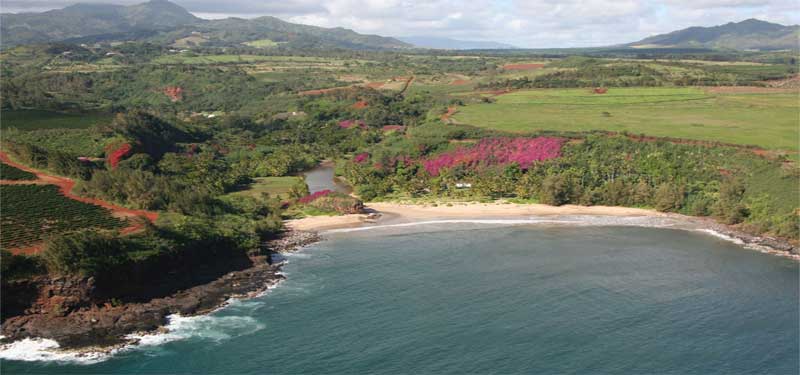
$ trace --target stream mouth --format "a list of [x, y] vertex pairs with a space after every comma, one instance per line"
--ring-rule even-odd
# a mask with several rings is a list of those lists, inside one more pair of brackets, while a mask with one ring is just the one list
[[302, 173], [303, 176], [311, 194], [325, 190], [329, 190], [345, 194], [350, 194], [353, 189], [348, 185], [335, 177], [335, 166], [333, 162], [327, 161], [307, 171]]

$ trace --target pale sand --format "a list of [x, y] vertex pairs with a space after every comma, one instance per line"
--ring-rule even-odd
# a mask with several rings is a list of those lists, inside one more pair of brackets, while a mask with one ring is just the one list
[[[565, 215], [633, 216], [664, 216], [668, 215], [654, 210], [622, 207], [598, 206], [578, 206], [574, 205], [554, 206], [539, 204], [512, 204], [499, 202], [495, 203], [453, 203], [452, 206], [442, 205], [434, 206], [379, 202], [366, 205], [367, 210], [381, 214], [380, 222], [384, 223], [389, 221], [393, 223], [414, 221], [422, 219], [474, 218], [528, 216]], [[357, 226], [362, 223], [369, 220], [367, 215], [360, 214], [356, 215], [330, 216], [316, 216], [286, 221], [287, 227], [294, 230], [321, 230]]]

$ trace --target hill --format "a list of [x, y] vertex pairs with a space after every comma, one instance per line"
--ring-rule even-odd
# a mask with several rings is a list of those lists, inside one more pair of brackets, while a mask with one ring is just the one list
[[665, 34], [652, 36], [627, 45], [634, 48], [683, 47], [697, 47], [721, 49], [748, 50], [771, 50], [798, 49], [798, 41], [800, 37], [800, 25], [787, 26], [754, 19], [749, 19], [737, 23], [732, 22], [722, 25], [710, 27], [692, 27]]
[[0, 31], [5, 47], [22, 44], [52, 42], [95, 35], [127, 33], [146, 30], [154, 31], [171, 29], [181, 25], [194, 23], [201, 20], [184, 9], [165, 0], [153, 0], [146, 3], [130, 6], [103, 4], [78, 4], [55, 10], [39, 13], [5, 14], [0, 15]]
[[491, 41], [470, 41], [460, 40], [442, 37], [422, 36], [409, 36], [396, 38], [402, 41], [421, 48], [440, 49], [462, 50], [479, 49], [516, 49], [517, 47], [512, 45]]
[[0, 14], [0, 34], [3, 40], [3, 48], [23, 44], [57, 42], [62, 41], [79, 42], [100, 42], [144, 40], [162, 44], [228, 46], [272, 46], [285, 44], [289, 47], [308, 48], [385, 49], [406, 48], [412, 47], [396, 39], [372, 35], [364, 35], [344, 28], [326, 28], [291, 23], [269, 16], [249, 20], [234, 18], [219, 20], [206, 20], [196, 17], [183, 8], [166, 0], [152, 0], [145, 3], [128, 6], [104, 4], [78, 4], [41, 13]]

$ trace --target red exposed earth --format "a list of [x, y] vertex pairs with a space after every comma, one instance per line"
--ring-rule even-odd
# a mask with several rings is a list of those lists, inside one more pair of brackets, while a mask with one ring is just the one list
[[163, 91], [165, 95], [169, 97], [172, 102], [177, 102], [181, 100], [182, 98], [183, 90], [181, 87], [175, 86], [167, 86], [169, 87], [165, 87]]

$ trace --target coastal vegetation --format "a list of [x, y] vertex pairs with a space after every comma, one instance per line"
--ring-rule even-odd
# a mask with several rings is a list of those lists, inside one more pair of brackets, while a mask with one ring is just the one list
[[[273, 250], [268, 243], [283, 233], [283, 219], [319, 215], [338, 215], [362, 212], [365, 202], [385, 200], [469, 200], [642, 207], [715, 219], [749, 233], [797, 239], [800, 189], [797, 163], [797, 64], [783, 53], [711, 52], [676, 50], [573, 54], [503, 51], [459, 54], [443, 51], [292, 50], [280, 39], [261, 37], [224, 47], [183, 34], [181, 50], [149, 42], [30, 45], [2, 50], [2, 151], [16, 163], [71, 180], [70, 193], [87, 201], [74, 200], [46, 181], [31, 183], [36, 175], [2, 164], [3, 282], [38, 277], [94, 277], [103, 302], [144, 298], [138, 289], [181, 274], [181, 288], [244, 267]], [[354, 196], [330, 191], [310, 192], [300, 176], [324, 160], [335, 161], [337, 177], [353, 186]], [[107, 205], [154, 213], [150, 218], [115, 217]], [[20, 249], [36, 245], [27, 254]]]

